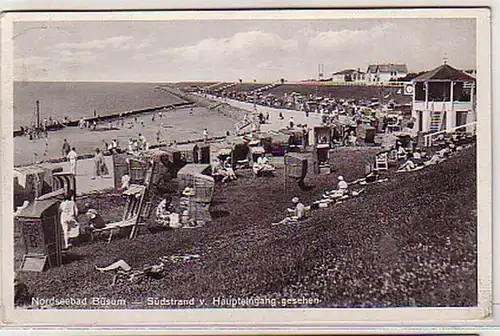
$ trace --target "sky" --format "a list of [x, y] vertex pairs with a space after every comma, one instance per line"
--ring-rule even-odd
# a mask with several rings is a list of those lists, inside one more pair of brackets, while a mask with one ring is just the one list
[[359, 68], [365, 72], [369, 64], [392, 63], [406, 63], [410, 72], [429, 70], [443, 63], [445, 57], [450, 65], [463, 69], [476, 69], [476, 38], [475, 19], [372, 19], [254, 20], [185, 20], [163, 21], [70, 21], [20, 22], [14, 23], [14, 79], [20, 81], [122, 81], [145, 82], [211, 81], [274, 81], [284, 78], [289, 81], [317, 78], [318, 64], [323, 64], [326, 78], [336, 71]]

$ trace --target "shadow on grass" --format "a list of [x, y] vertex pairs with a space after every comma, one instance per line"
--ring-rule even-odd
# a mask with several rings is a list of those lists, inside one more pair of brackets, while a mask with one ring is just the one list
[[213, 219], [221, 218], [230, 215], [230, 212], [225, 210], [213, 210], [215, 211], [211, 211], [211, 215]]
[[74, 252], [67, 252], [62, 254], [62, 264], [65, 265], [69, 264], [73, 262], [80, 261], [86, 259], [86, 256], [81, 254], [78, 254]]

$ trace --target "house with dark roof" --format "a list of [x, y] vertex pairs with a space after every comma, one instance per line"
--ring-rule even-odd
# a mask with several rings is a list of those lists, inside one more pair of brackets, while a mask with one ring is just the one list
[[337, 72], [332, 74], [332, 81], [335, 82], [361, 82], [365, 81], [365, 76], [367, 75], [358, 68], [357, 70], [353, 69], [348, 69]]
[[392, 79], [401, 78], [399, 77], [404, 77], [408, 74], [408, 70], [406, 64], [395, 64], [391, 63], [389, 64], [375, 64], [369, 65], [366, 74], [367, 81], [374, 82], [388, 82]]
[[469, 126], [476, 121], [475, 102], [475, 78], [463, 71], [457, 69], [445, 63], [435, 68], [422, 74], [412, 80], [413, 95], [412, 114], [415, 121], [415, 131], [425, 132], [438, 132], [446, 130], [450, 130], [463, 125], [470, 125], [464, 128], [468, 131], [473, 127]]

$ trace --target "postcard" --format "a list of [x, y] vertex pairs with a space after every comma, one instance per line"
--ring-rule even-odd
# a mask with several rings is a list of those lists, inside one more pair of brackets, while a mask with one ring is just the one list
[[2, 111], [2, 322], [11, 325], [54, 326], [190, 326], [287, 327], [298, 325], [333, 327], [344, 323], [410, 325], [483, 323], [492, 317], [491, 255], [492, 251], [490, 16], [489, 9], [426, 9], [158, 11], [132, 12], [7, 12], [1, 19]]

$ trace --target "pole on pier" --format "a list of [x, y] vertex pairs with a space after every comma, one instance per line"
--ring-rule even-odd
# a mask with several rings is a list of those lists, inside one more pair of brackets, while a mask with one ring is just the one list
[[36, 104], [36, 128], [39, 129], [41, 128], [40, 121], [40, 103], [37, 99]]

